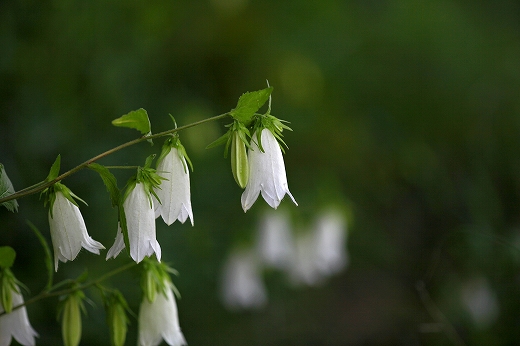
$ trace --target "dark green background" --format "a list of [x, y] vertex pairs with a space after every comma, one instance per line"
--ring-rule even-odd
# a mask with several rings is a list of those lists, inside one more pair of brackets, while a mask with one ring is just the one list
[[[292, 214], [294, 224], [304, 228], [327, 201], [341, 201], [350, 207], [349, 269], [318, 288], [291, 288], [280, 273], [266, 273], [270, 303], [258, 312], [229, 313], [222, 307], [218, 298], [220, 268], [227, 253], [239, 240], [250, 237], [266, 204], [260, 199], [246, 215], [241, 211], [239, 190], [220, 148], [205, 151], [204, 147], [223, 133], [226, 121], [207, 124], [180, 134], [194, 165], [191, 190], [196, 226], [157, 223], [163, 258], [182, 273], [174, 281], [184, 297], [178, 302], [181, 327], [190, 345], [454, 345], [452, 329], [468, 345], [512, 345], [520, 339], [520, 198], [520, 5], [517, 1], [409, 0], [308, 1], [240, 0], [186, 1], [98, 1], [4, 1], [0, 2], [0, 159], [18, 190], [42, 180], [58, 153], [62, 155], [62, 172], [103, 151], [138, 136], [134, 131], [112, 127], [109, 121], [141, 106], [149, 112], [153, 133], [171, 128], [170, 112], [180, 125], [231, 110], [242, 92], [265, 88], [267, 78], [274, 87], [272, 114], [290, 122], [294, 132], [284, 132], [289, 148], [285, 157], [289, 186], [300, 206], [281, 202]], [[46, 210], [36, 195], [21, 200], [18, 215], [1, 210], [0, 245], [10, 245], [18, 251], [13, 273], [35, 294], [45, 285], [43, 250], [24, 221], [29, 218], [49, 238]], [[109, 248], [115, 235], [117, 219], [101, 181], [92, 171], [82, 171], [63, 182], [90, 205], [81, 208], [91, 236]], [[461, 284], [476, 278], [486, 278], [499, 303], [499, 315], [492, 325], [479, 329], [460, 300]], [[28, 306], [31, 322], [40, 335], [38, 345], [57, 345], [61, 340], [55, 298]], [[60, 264], [57, 280], [77, 276], [87, 267], [92, 278], [129, 261], [123, 257], [110, 261], [83, 251], [73, 263]], [[87, 305], [82, 345], [109, 344], [101, 302], [95, 290], [88, 291], [94, 305]], [[150, 153], [159, 153], [161, 139], [152, 147], [144, 143], [99, 161], [111, 165], [140, 165]], [[138, 271], [116, 277], [108, 283], [123, 290], [136, 314], [139, 303]], [[127, 344], [135, 344], [137, 321], [132, 317]], [[451, 327], [427, 324], [442, 322], [432, 311], [439, 308]], [[422, 281], [432, 300], [422, 299], [415, 285]], [[130, 173], [118, 170], [119, 186], [123, 186]], [[424, 326], [437, 327], [425, 333]]]

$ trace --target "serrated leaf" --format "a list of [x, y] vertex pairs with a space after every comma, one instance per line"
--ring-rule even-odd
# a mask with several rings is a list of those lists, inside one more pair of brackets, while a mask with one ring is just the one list
[[140, 131], [144, 135], [149, 135], [151, 132], [151, 126], [147, 112], [147, 111], [142, 108], [130, 112], [112, 121], [113, 126], [132, 128]]
[[[0, 164], [0, 199], [8, 196], [15, 193], [12, 183], [8, 177], [2, 164]], [[18, 202], [14, 199], [3, 203], [1, 205], [7, 208], [10, 212], [18, 211]]]
[[230, 115], [235, 119], [247, 125], [251, 120], [253, 116], [265, 103], [269, 98], [272, 92], [273, 87], [269, 87], [258, 91], [244, 93], [238, 100], [237, 107], [230, 112]]
[[57, 178], [59, 174], [61, 162], [61, 158], [60, 154], [59, 154], [51, 167], [51, 168], [47, 177], [45, 180], [47, 182], [51, 181]]
[[26, 219], [26, 222], [35, 234], [39, 240], [44, 250], [45, 256], [45, 264], [47, 271], [47, 277], [48, 277], [46, 286], [46, 290], [50, 289], [52, 285], [53, 281], [54, 269], [52, 261], [52, 257], [50, 249], [48, 244], [46, 240], [37, 227], [33, 223]]
[[112, 206], [114, 207], [118, 206], [119, 201], [120, 197], [120, 191], [117, 185], [117, 180], [113, 174], [106, 167], [96, 163], [91, 163], [87, 167], [95, 171], [99, 174], [109, 193]]
[[9, 246], [4, 246], [0, 247], [0, 268], [10, 268], [14, 264], [15, 256], [16, 258], [16, 253], [14, 249]]

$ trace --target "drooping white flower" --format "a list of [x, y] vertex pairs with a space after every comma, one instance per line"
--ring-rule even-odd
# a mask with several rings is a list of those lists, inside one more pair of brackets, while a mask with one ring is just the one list
[[343, 214], [337, 210], [333, 209], [329, 209], [319, 214], [318, 218], [313, 228], [305, 232], [301, 232], [296, 236], [295, 245], [295, 250], [289, 274], [293, 283], [298, 284], [304, 284], [312, 286], [322, 284], [326, 278], [338, 273], [348, 265], [349, 257], [346, 249], [347, 235], [347, 223]]
[[263, 215], [259, 226], [256, 245], [258, 253], [263, 264], [272, 267], [280, 269], [286, 268], [290, 263], [294, 249], [294, 242], [289, 218], [288, 214], [282, 211], [268, 211]]
[[164, 292], [158, 292], [155, 297], [155, 301], [151, 302], [145, 296], [140, 306], [139, 319], [139, 334], [138, 338], [140, 346], [156, 346], [160, 344], [163, 339], [169, 346], [175, 346], [188, 345], [180, 329], [176, 302], [171, 287], [171, 283], [165, 280], [164, 285], [166, 285]]
[[[287, 193], [297, 206], [297, 203], [289, 190], [286, 176], [286, 172], [281, 149], [276, 139], [269, 129], [265, 128], [261, 130], [261, 146], [264, 150], [264, 152], [259, 148], [259, 144], [253, 140], [251, 145], [253, 149], [248, 151], [249, 171], [249, 179], [246, 188], [241, 197], [241, 201], [244, 212], [251, 208], [261, 192], [263, 199], [275, 210]], [[258, 138], [256, 131], [252, 138]]]
[[183, 224], [189, 216], [193, 226], [193, 214], [191, 205], [190, 188], [189, 172], [185, 156], [181, 155], [176, 147], [169, 147], [170, 151], [160, 161], [157, 167], [157, 173], [164, 178], [156, 192], [161, 202], [154, 200], [155, 206], [155, 218], [161, 216], [167, 225], [171, 225], [175, 220], [179, 220]]
[[306, 231], [297, 234], [295, 238], [295, 250], [293, 254], [292, 263], [289, 269], [289, 276], [292, 283], [296, 285], [300, 285], [303, 284], [313, 286], [323, 283], [323, 276], [316, 264], [316, 245], [314, 235], [312, 232]]
[[317, 221], [314, 232], [316, 255], [316, 265], [319, 271], [324, 275], [329, 276], [338, 273], [347, 266], [349, 259], [346, 249], [347, 233], [347, 223], [343, 214], [336, 210], [332, 209], [322, 212]]
[[[130, 248], [130, 254], [133, 260], [137, 263], [141, 262], [145, 256], [150, 257], [154, 252], [159, 262], [161, 258], [161, 248], [156, 239], [155, 215], [152, 200], [145, 190], [144, 184], [138, 182], [126, 198], [123, 204], [128, 232], [128, 237]], [[122, 234], [120, 230], [113, 246], [109, 251], [110, 254], [116, 256], [124, 246], [124, 242], [122, 242]]]
[[[13, 337], [19, 344], [26, 346], [31, 346], [35, 345], [35, 338], [39, 335], [32, 327], [29, 321], [26, 309], [24, 306], [0, 317], [0, 346], [6, 346], [10, 345]], [[11, 293], [12, 295], [13, 306], [17, 306], [24, 303], [23, 296], [19, 293], [19, 287], [15, 285]], [[0, 302], [0, 313], [4, 313], [4, 308]]]
[[254, 251], [250, 250], [235, 250], [228, 258], [223, 268], [222, 287], [222, 297], [224, 305], [231, 310], [236, 309], [261, 308], [267, 301], [267, 295], [265, 287], [261, 277], [259, 264]]
[[478, 328], [485, 329], [491, 326], [498, 318], [500, 311], [499, 303], [496, 294], [490, 286], [488, 280], [482, 276], [469, 280], [462, 285], [461, 292], [461, 299], [472, 317], [475, 324]]
[[[58, 190], [55, 193], [55, 199], [51, 205], [49, 212], [49, 221], [51, 237], [55, 256], [55, 270], [58, 271], [58, 260], [64, 262], [71, 261], [75, 259], [82, 247], [92, 253], [99, 254], [101, 249], [106, 249], [102, 244], [92, 239], [88, 234], [84, 220], [78, 207], [65, 197], [62, 191]], [[61, 188], [67, 189], [62, 186]]]

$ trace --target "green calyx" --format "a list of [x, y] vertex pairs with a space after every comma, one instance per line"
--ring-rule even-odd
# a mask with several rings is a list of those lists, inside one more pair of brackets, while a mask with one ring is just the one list
[[162, 147], [161, 153], [157, 161], [157, 165], [168, 155], [172, 148], [176, 148], [179, 158], [183, 164], [185, 173], [188, 168], [185, 162], [187, 162], [192, 172], [193, 172], [193, 167], [192, 163], [187, 154], [185, 148], [180, 141], [178, 133], [174, 133], [166, 139]]
[[170, 277], [170, 273], [178, 275], [178, 272], [174, 269], [163, 263], [150, 258], [145, 258], [143, 261], [143, 272], [141, 280], [141, 287], [145, 298], [151, 303], [155, 301], [157, 293], [166, 294], [166, 289], [172, 288], [178, 297], [181, 295], [171, 281]]
[[148, 197], [150, 202], [150, 206], [153, 206], [152, 195], [158, 200], [160, 200], [156, 193], [155, 189], [159, 188], [161, 181], [165, 179], [158, 174], [157, 175], [156, 169], [150, 167], [156, 155], [154, 154], [146, 158], [144, 167], [138, 167], [136, 175], [128, 180], [127, 187], [123, 196], [121, 203], [122, 204], [138, 183], [144, 184], [143, 185], [146, 193]]
[[41, 192], [40, 197], [44, 195], [44, 206], [48, 206], [46, 205], [49, 204], [49, 211], [52, 218], [53, 216], [53, 206], [56, 199], [56, 193], [61, 192], [63, 196], [76, 206], [79, 207], [79, 206], [76, 200], [83, 202], [84, 204], [88, 206], [86, 202], [76, 195], [68, 188], [63, 184], [58, 182], [47, 188]]

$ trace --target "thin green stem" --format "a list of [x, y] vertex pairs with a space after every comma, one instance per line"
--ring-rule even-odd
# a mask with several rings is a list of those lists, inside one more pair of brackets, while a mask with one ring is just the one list
[[[77, 290], [83, 290], [92, 286], [97, 285], [107, 279], [122, 272], [132, 268], [137, 265], [134, 261], [115, 269], [103, 275], [96, 279], [72, 288], [65, 289], [57, 291], [54, 290], [65, 285], [74, 283], [74, 280], [67, 279], [55, 285], [49, 289], [43, 291], [37, 295], [27, 300], [23, 303], [13, 307], [13, 311], [24, 306], [27, 306], [36, 302], [40, 300], [52, 297], [64, 295], [69, 294]], [[5, 311], [0, 313], [0, 316], [4, 315]]]
[[106, 151], [86, 161], [64, 173], [51, 181], [38, 183], [29, 188], [24, 189], [8, 196], [0, 199], [0, 204], [1, 204], [10, 200], [21, 198], [40, 192], [59, 181], [64, 179], [73, 174], [86, 167], [90, 164], [100, 159], [110, 155], [120, 150], [144, 141], [162, 137], [184, 130], [188, 128], [200, 125], [204, 123], [221, 119], [229, 115], [229, 113], [224, 113], [219, 115], [205, 119], [186, 125], [148, 136], [144, 136], [122, 144]]

